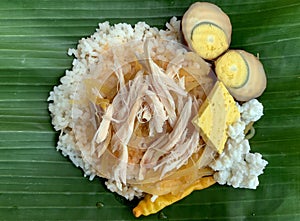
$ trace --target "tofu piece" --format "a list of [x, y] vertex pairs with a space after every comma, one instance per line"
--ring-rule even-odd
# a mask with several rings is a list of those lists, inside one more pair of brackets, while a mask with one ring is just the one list
[[229, 126], [236, 122], [240, 117], [240, 113], [236, 104], [233, 98], [228, 91], [222, 82], [217, 81], [214, 86], [214, 87], [200, 108], [197, 116], [193, 120], [194, 125], [199, 128], [200, 134], [206, 143], [211, 147], [215, 149], [218, 153], [222, 153], [223, 150], [228, 137], [227, 131]]

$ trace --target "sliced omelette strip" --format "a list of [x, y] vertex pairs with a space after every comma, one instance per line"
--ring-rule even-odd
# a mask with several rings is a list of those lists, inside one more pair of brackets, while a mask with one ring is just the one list
[[219, 153], [222, 153], [227, 139], [228, 137], [227, 133], [229, 125], [231, 125], [235, 122], [240, 118], [240, 113], [236, 104], [233, 98], [228, 91], [222, 82], [217, 81], [214, 87], [203, 104], [200, 108], [198, 114], [193, 120], [194, 125], [199, 128], [200, 134], [208, 145], [214, 149]]

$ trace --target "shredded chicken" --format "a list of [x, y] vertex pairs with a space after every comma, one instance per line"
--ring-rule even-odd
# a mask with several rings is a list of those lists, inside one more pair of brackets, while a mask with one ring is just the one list
[[98, 143], [99, 143], [103, 142], [106, 138], [109, 131], [110, 124], [113, 112], [113, 106], [111, 104], [107, 109], [107, 110], [102, 118], [102, 120], [98, 129], [95, 134], [96, 138], [95, 142]]
[[[127, 184], [145, 184], [162, 180], [187, 164], [192, 167], [190, 159], [204, 146], [200, 142], [199, 133], [191, 122], [203, 101], [204, 90], [198, 81], [203, 80], [207, 82], [205, 89], [209, 88], [212, 81], [209, 76], [209, 68], [205, 67], [200, 68], [201, 73], [196, 72], [195, 59], [189, 53], [188, 57], [183, 53], [177, 54], [172, 60], [160, 62], [151, 57], [154, 45], [149, 39], [144, 42], [144, 52], [142, 53], [132, 50], [135, 58], [129, 65], [123, 65], [128, 61], [124, 58], [119, 58], [118, 53], [125, 52], [122, 48], [110, 51], [113, 61], [105, 72], [106, 76], [101, 76], [95, 81], [87, 80], [86, 86], [87, 90], [86, 95], [91, 103], [90, 110], [95, 112], [93, 122], [94, 134], [91, 140], [91, 145], [90, 149], [93, 154], [88, 155], [88, 151], [83, 151], [84, 158], [96, 165], [95, 169], [100, 175], [113, 180], [120, 191]], [[99, 72], [97, 64], [90, 72], [94, 73]], [[193, 63], [190, 68], [186, 60]], [[201, 61], [201, 65], [206, 64]]]
[[[155, 145], [148, 148], [141, 161], [141, 166], [142, 168], [144, 164], [150, 163], [154, 164], [157, 163], [160, 158], [161, 157], [165, 154], [169, 153], [169, 152], [176, 144], [185, 139], [186, 132], [185, 134], [184, 132], [187, 124], [190, 119], [191, 109], [192, 103], [191, 98], [189, 98], [185, 105], [185, 106], [182, 113], [179, 117], [172, 131], [169, 135], [165, 137], [164, 141], [160, 142], [160, 144]], [[155, 169], [159, 168], [156, 165]]]
[[165, 123], [165, 122], [168, 118], [163, 104], [158, 97], [153, 91], [148, 90], [146, 93], [145, 101], [149, 104], [151, 104], [150, 107], [152, 111], [153, 115], [153, 117], [151, 121], [149, 121], [149, 135], [150, 137], [154, 135], [155, 132], [160, 133], [164, 132], [163, 131], [163, 127]]

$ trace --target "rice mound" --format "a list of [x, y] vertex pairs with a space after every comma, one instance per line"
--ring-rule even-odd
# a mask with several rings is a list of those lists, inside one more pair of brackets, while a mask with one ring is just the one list
[[[98, 28], [94, 34], [87, 38], [82, 38], [78, 44], [77, 49], [69, 49], [68, 55], [76, 57], [72, 63], [72, 70], [66, 70], [65, 75], [60, 80], [61, 84], [53, 88], [48, 99], [49, 103], [49, 109], [55, 130], [61, 132], [59, 138], [57, 145], [57, 150], [61, 151], [63, 155], [69, 157], [76, 167], [80, 167], [84, 172], [84, 176], [88, 176], [91, 181], [98, 173], [89, 162], [83, 159], [83, 153], [81, 147], [87, 145], [88, 139], [85, 133], [86, 125], [83, 125], [84, 122], [91, 122], [92, 117], [90, 113], [80, 108], [81, 104], [74, 102], [80, 100], [78, 92], [81, 83], [88, 77], [93, 78], [95, 74], [95, 69], [104, 70], [107, 65], [111, 64], [112, 60], [111, 49], [115, 47], [119, 48], [120, 45], [133, 44], [136, 51], [142, 51], [144, 43], [148, 38], [161, 39], [177, 42], [181, 42], [180, 27], [180, 22], [174, 16], [166, 26], [167, 30], [161, 30], [150, 26], [144, 22], [139, 22], [133, 26], [123, 23], [112, 25], [107, 22], [100, 23]], [[121, 195], [130, 200], [135, 196], [140, 197], [144, 194], [138, 188], [127, 185], [120, 189], [113, 179], [109, 179], [106, 183], [108, 189]], [[171, 60], [179, 50], [172, 48], [167, 49], [173, 45], [163, 44], [161, 45], [156, 45], [156, 53], [154, 57], [160, 60]], [[118, 55], [123, 56], [126, 63], [126, 50], [122, 50]], [[166, 49], [170, 52], [168, 56], [165, 54]]]

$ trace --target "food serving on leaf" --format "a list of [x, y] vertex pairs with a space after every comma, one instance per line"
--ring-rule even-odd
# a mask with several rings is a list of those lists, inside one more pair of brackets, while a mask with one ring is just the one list
[[[102, 23], [92, 36], [80, 40], [77, 49], [69, 49], [69, 55], [75, 55], [72, 70], [66, 71], [66, 75], [61, 78], [61, 84], [50, 93], [49, 106], [54, 127], [57, 131], [61, 131], [57, 147], [64, 155], [69, 157], [76, 166], [82, 168], [84, 172], [91, 180], [96, 176], [105, 178], [107, 188], [131, 201], [135, 197], [142, 199], [132, 211], [136, 217], [155, 213], [190, 194], [192, 191], [206, 188], [216, 183], [229, 185], [236, 187], [255, 189], [258, 185], [258, 176], [262, 173], [267, 163], [259, 153], [250, 153], [249, 141], [245, 135], [254, 122], [260, 119], [263, 114], [263, 105], [255, 99], [262, 93], [266, 84], [266, 80], [261, 63], [244, 52], [236, 51], [229, 51], [217, 58], [229, 48], [231, 27], [227, 30], [218, 20], [219, 16], [226, 16], [218, 7], [209, 3], [194, 3], [184, 16], [181, 24], [174, 16], [166, 26], [166, 31], [151, 27], [142, 21], [133, 26], [123, 23], [111, 25], [107, 22]], [[205, 57], [201, 51], [209, 49], [213, 56]], [[181, 29], [189, 47], [183, 45]], [[216, 41], [212, 40], [223, 31], [224, 36]], [[217, 59], [215, 65], [203, 59]], [[227, 44], [220, 50], [219, 45], [223, 45], [224, 40]], [[210, 28], [212, 19], [214, 28]], [[209, 40], [203, 43], [204, 38]], [[260, 85], [257, 89], [254, 84]]]

